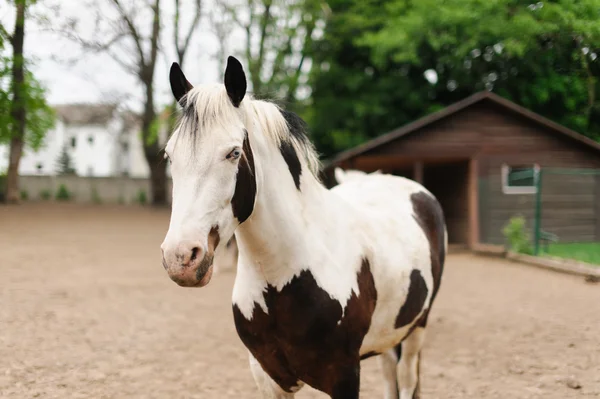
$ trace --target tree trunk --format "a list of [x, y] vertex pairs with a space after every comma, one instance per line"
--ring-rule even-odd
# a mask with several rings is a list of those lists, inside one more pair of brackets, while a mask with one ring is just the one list
[[[163, 158], [158, 151], [152, 151], [148, 152], [148, 148], [146, 148], [146, 158], [150, 167], [150, 179], [151, 189], [152, 205], [157, 206], [162, 206], [167, 205], [167, 199], [166, 195], [167, 191], [167, 184], [166, 165]], [[158, 150], [158, 146], [154, 147]]]
[[147, 80], [145, 85], [146, 91], [146, 99], [142, 123], [142, 134], [144, 142], [144, 154], [149, 166], [150, 174], [151, 205], [162, 206], [167, 204], [166, 197], [166, 166], [160, 145], [160, 137], [153, 137], [150, 141], [149, 138], [157, 132], [153, 132], [153, 125], [156, 118], [156, 113], [154, 107], [152, 78], [148, 75], [144, 77]]
[[12, 72], [13, 96], [11, 110], [12, 128], [10, 146], [9, 165], [7, 173], [6, 186], [6, 202], [11, 203], [17, 203], [19, 200], [18, 168], [23, 150], [23, 145], [26, 126], [26, 111], [22, 92], [24, 88], [24, 60], [23, 56], [25, 13], [25, 2], [16, 2], [16, 16], [15, 29], [12, 38], [13, 55]]

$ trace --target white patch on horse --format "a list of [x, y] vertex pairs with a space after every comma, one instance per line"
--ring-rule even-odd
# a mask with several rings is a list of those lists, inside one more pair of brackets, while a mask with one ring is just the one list
[[[431, 268], [429, 242], [422, 229], [415, 221], [411, 195], [420, 192], [431, 194], [419, 184], [409, 179], [387, 175], [375, 174], [348, 181], [330, 190], [354, 205], [358, 213], [363, 214], [362, 225], [356, 231], [370, 232], [365, 237], [371, 249], [369, 257], [373, 276], [378, 295], [377, 303], [369, 331], [365, 337], [361, 349], [361, 354], [372, 352], [382, 352], [398, 343], [408, 332], [410, 325], [398, 329], [390, 328], [390, 320], [394, 320], [406, 299], [410, 283], [410, 274], [413, 269], [419, 270], [428, 287], [428, 292], [424, 307], [428, 309], [433, 289], [433, 279]], [[394, 197], [393, 201], [383, 200]]]
[[[339, 184], [364, 177], [368, 175], [367, 173], [359, 170], [351, 170], [353, 169], [344, 170], [337, 166], [334, 170], [334, 174], [337, 182]], [[378, 170], [369, 174], [380, 174], [382, 171]]]

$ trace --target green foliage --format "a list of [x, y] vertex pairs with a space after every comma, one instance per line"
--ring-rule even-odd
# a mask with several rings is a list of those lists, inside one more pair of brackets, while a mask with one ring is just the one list
[[588, 242], [584, 243], [553, 243], [549, 245], [548, 255], [559, 257], [567, 259], [571, 259], [596, 265], [600, 268], [600, 242]]
[[58, 189], [55, 198], [60, 201], [67, 201], [71, 199], [72, 197], [72, 193], [70, 193], [65, 184], [61, 184]]
[[101, 197], [95, 185], [93, 185], [91, 189], [91, 196], [92, 202], [96, 204], [100, 204], [103, 202]]
[[137, 194], [135, 201], [142, 205], [145, 205], [147, 202], [147, 195], [145, 190], [141, 189], [140, 189]]
[[[312, 128], [318, 149], [327, 156], [361, 141], [375, 137], [482, 90], [491, 90], [506, 98], [595, 139], [600, 140], [600, 52], [597, 45], [600, 41], [600, 3], [596, 0], [537, 2], [462, 0], [329, 0], [332, 11], [323, 36], [314, 44], [312, 53], [313, 65], [309, 82], [312, 89], [312, 108], [304, 114]], [[423, 75], [428, 70], [435, 71], [437, 82], [429, 83]]]
[[508, 243], [510, 250], [519, 253], [528, 254], [532, 254], [533, 252], [530, 236], [526, 230], [526, 220], [521, 216], [517, 216], [511, 218], [502, 231]]
[[[43, 145], [43, 140], [47, 132], [54, 127], [56, 116], [54, 110], [46, 103], [46, 88], [35, 78], [30, 70], [30, 61], [19, 55], [14, 57], [11, 50], [9, 29], [0, 23], [0, 144], [8, 143], [17, 131], [10, 111], [20, 104], [26, 109], [26, 130], [24, 139], [27, 146], [36, 151]], [[12, 66], [17, 63], [22, 63], [24, 67], [24, 82], [16, 86], [12, 79]], [[24, 4], [26, 12], [26, 18], [30, 17], [30, 6], [38, 2], [34, 0], [19, 0], [13, 2], [13, 5]], [[13, 98], [15, 90], [19, 92], [21, 104], [15, 102]]]
[[159, 138], [161, 126], [161, 122], [160, 115], [157, 115], [150, 125], [145, 138], [143, 132], [139, 132], [145, 144], [145, 146], [149, 146], [153, 145], [157, 143]]
[[220, 3], [225, 15], [229, 15], [246, 34], [243, 50], [243, 56], [247, 64], [247, 72], [252, 91], [259, 98], [276, 98], [289, 105], [296, 102], [299, 88], [306, 78], [307, 60], [318, 27], [329, 11], [325, 0], [289, 0], [285, 1], [259, 0], [240, 3], [226, 0]]
[[20, 196], [21, 200], [26, 201], [28, 200], [29, 196], [27, 191], [25, 190], [21, 190], [20, 192]]
[[40, 191], [39, 195], [40, 199], [44, 200], [48, 200], [52, 197], [51, 192], [49, 189], [44, 189]]
[[75, 170], [72, 165], [72, 161], [70, 156], [67, 150], [67, 146], [63, 146], [63, 147], [59, 156], [56, 163], [56, 170], [59, 175], [71, 175], [75, 174]]
[[[35, 78], [32, 73], [26, 70], [25, 73], [25, 83], [21, 89], [21, 95], [26, 111], [26, 127], [25, 142], [28, 147], [37, 151], [42, 147], [46, 133], [54, 127], [56, 117], [55, 112], [47, 103], [45, 98], [46, 94], [46, 89]], [[12, 99], [12, 85], [10, 73], [12, 62], [10, 58], [4, 57], [0, 57], [0, 144], [8, 143], [15, 131], [14, 124], [10, 113], [12, 106], [14, 106]]]

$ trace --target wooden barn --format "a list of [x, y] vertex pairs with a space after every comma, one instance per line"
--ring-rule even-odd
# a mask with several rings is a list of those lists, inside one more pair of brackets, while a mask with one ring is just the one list
[[[335, 185], [333, 168], [354, 169], [370, 172], [377, 170], [411, 178], [424, 184], [441, 202], [446, 216], [450, 243], [473, 248], [479, 244], [505, 244], [501, 229], [511, 217], [520, 214], [532, 221], [535, 207], [536, 191], [533, 178], [514, 183], [513, 175], [529, 170], [534, 172], [542, 168], [600, 169], [600, 144], [488, 91], [477, 93], [438, 112], [429, 115], [357, 147], [340, 153], [329, 162], [324, 170], [326, 182], [329, 186]], [[600, 240], [600, 175], [566, 175], [547, 179], [542, 190], [544, 205], [544, 229], [559, 235], [561, 239], [572, 241]]]

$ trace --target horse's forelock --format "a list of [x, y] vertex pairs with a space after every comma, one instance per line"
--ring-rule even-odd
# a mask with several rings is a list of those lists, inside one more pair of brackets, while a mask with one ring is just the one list
[[292, 145], [305, 161], [311, 173], [318, 179], [320, 167], [318, 156], [312, 143], [309, 139], [306, 130], [306, 124], [296, 115], [282, 109], [273, 103], [267, 101], [254, 99], [251, 95], [246, 95], [240, 106], [236, 108], [232, 103], [223, 84], [213, 84], [211, 85], [199, 85], [190, 90], [182, 99], [183, 110], [179, 126], [182, 135], [190, 135], [194, 140], [197, 133], [218, 126], [225, 128], [230, 128], [232, 122], [241, 116], [249, 132], [253, 135], [252, 121], [257, 120], [266, 139], [271, 141], [275, 146], [280, 147], [282, 142]]

